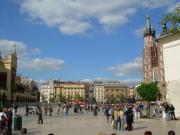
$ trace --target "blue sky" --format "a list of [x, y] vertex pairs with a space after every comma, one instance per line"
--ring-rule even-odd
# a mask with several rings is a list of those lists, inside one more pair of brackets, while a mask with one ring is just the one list
[[142, 67], [142, 60], [143, 38], [142, 31], [145, 24], [145, 18], [147, 14], [150, 15], [152, 23], [156, 30], [157, 36], [161, 29], [158, 23], [162, 16], [180, 4], [177, 0], [133, 0], [131, 1], [119, 0], [49, 0], [0, 0], [0, 48], [3, 54], [5, 54], [12, 48], [13, 44], [16, 44], [18, 55], [18, 74], [22, 74], [24, 76], [28, 76], [36, 80], [44, 80], [52, 78], [61, 78], [64, 80], [92, 80], [99, 79], [118, 80], [131, 81], [142, 80], [143, 76]]

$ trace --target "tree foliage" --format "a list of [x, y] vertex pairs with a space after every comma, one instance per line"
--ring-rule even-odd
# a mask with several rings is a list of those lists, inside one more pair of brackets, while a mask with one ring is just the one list
[[178, 31], [178, 28], [180, 24], [180, 7], [178, 7], [174, 9], [174, 11], [167, 14], [160, 20], [159, 24], [163, 26], [164, 25], [168, 24], [172, 27], [168, 29], [168, 32], [174, 32]]
[[60, 102], [65, 102], [66, 100], [65, 96], [64, 96], [61, 94], [59, 94], [58, 97]]
[[141, 84], [137, 89], [138, 94], [139, 94], [142, 99], [149, 102], [153, 101], [157, 101], [156, 100], [159, 94], [159, 89], [156, 82], [153, 82], [149, 83], [141, 83]]
[[81, 101], [84, 101], [86, 99], [78, 94], [75, 94], [74, 99]]
[[126, 102], [127, 100], [127, 98], [123, 95], [122, 94], [119, 98], [120, 102]]
[[111, 96], [111, 97], [108, 98], [108, 103], [114, 104], [114, 102], [115, 104], [117, 100], [116, 99], [116, 98]]

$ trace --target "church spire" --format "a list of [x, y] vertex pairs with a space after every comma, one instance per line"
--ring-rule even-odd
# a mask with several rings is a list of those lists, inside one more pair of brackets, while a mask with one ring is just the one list
[[14, 43], [14, 54], [16, 54], [16, 45]]
[[150, 35], [154, 37], [155, 37], [155, 31], [152, 25], [151, 26], [151, 21], [149, 16], [147, 16], [146, 19], [146, 25], [144, 29], [144, 37], [148, 35]]

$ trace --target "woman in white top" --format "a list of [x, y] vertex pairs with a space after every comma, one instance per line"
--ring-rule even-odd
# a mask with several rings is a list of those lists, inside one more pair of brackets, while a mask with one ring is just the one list
[[6, 114], [4, 113], [2, 108], [0, 108], [0, 121], [2, 118], [2, 116], [6, 117]]

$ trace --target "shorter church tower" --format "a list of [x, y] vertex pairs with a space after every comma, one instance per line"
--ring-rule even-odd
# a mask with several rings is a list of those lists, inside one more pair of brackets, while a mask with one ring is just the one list
[[13, 98], [13, 93], [15, 86], [15, 81], [17, 66], [17, 58], [16, 49], [14, 45], [14, 50], [11, 50], [9, 54], [8, 53], [7, 58], [5, 62], [5, 67], [7, 74], [7, 91], [8, 89], [7, 94], [7, 100], [11, 101]]

